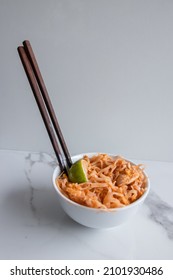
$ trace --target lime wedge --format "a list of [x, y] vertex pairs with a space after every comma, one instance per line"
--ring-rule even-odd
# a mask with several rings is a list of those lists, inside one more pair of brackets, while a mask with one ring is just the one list
[[88, 178], [87, 180], [87, 164], [85, 160], [81, 159], [82, 160], [79, 160], [72, 165], [68, 172], [68, 176], [69, 180], [73, 183], [82, 183], [87, 182]]

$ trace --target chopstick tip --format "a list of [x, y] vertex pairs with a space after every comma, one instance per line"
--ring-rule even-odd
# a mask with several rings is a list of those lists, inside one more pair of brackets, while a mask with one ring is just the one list
[[18, 46], [17, 49], [20, 54], [21, 50], [23, 50], [23, 46]]
[[24, 40], [23, 43], [24, 47], [26, 45], [30, 45], [30, 41], [28, 40]]

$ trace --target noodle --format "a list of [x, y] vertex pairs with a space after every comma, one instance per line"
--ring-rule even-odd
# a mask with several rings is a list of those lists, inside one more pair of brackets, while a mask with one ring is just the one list
[[123, 158], [119, 156], [115, 157], [114, 158], [106, 154], [99, 154], [89, 158], [86, 154], [83, 158], [85, 161], [87, 168], [87, 173], [88, 181], [84, 183], [71, 183], [68, 179], [67, 174], [62, 174], [55, 180], [62, 193], [67, 197], [77, 203], [88, 207], [106, 209], [121, 207], [128, 205], [132, 203], [142, 196], [146, 189], [146, 177], [143, 172], [143, 168], [142, 165], [135, 165], [131, 163]]

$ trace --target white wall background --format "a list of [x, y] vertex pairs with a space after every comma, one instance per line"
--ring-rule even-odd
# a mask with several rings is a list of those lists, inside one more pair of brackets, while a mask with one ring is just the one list
[[0, 149], [10, 149], [53, 152], [44, 126], [19, 59], [16, 48], [25, 39], [29, 39], [35, 52], [52, 101], [69, 148], [72, 154], [89, 151], [100, 151], [111, 152], [132, 158], [158, 160], [173, 161], [173, 130], [172, 126], [173, 112], [173, 1], [164, 0], [44, 0], [0, 0]]

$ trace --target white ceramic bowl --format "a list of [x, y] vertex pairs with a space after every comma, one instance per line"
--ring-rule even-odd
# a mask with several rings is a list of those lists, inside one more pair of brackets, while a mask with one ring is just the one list
[[[128, 221], [135, 214], [146, 198], [149, 192], [150, 186], [148, 177], [145, 172], [147, 180], [147, 189], [143, 195], [137, 200], [131, 204], [122, 208], [106, 209], [99, 209], [91, 208], [78, 204], [64, 196], [56, 184], [56, 179], [58, 175], [59, 177], [60, 171], [59, 166], [57, 166], [54, 171], [53, 176], [53, 184], [55, 189], [58, 196], [59, 202], [63, 209], [67, 214], [69, 216], [74, 220], [79, 223], [85, 226], [93, 228], [109, 228], [118, 226]], [[72, 157], [72, 161], [74, 162], [82, 158], [86, 154], [81, 154]], [[90, 157], [98, 153], [85, 153]]]

